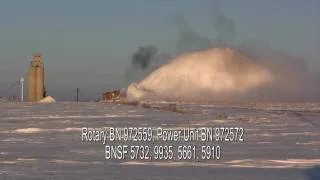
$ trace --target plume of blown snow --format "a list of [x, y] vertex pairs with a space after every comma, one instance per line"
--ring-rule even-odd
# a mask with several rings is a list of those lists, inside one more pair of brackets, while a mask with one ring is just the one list
[[224, 96], [234, 96], [242, 94], [254, 89], [270, 84], [273, 80], [273, 76], [269, 69], [264, 66], [260, 63], [247, 57], [234, 49], [228, 48], [213, 48], [209, 49], [193, 52], [183, 54], [175, 58], [168, 63], [163, 65], [154, 71], [141, 81], [130, 85], [127, 90], [127, 97], [131, 100], [139, 100], [152, 97], [160, 97], [168, 99], [176, 99], [178, 100], [199, 98], [199, 95], [203, 96], [205, 94], [209, 95], [213, 99], [220, 99]]

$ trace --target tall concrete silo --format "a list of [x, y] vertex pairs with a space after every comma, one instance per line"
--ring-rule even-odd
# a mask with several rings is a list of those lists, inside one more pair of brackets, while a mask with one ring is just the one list
[[41, 54], [34, 54], [33, 59], [30, 64], [30, 66], [28, 72], [28, 101], [36, 102], [44, 98], [44, 68]]

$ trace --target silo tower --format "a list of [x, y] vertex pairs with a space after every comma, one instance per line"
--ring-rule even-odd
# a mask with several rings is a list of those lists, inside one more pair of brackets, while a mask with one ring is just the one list
[[38, 53], [33, 55], [33, 59], [30, 64], [30, 66], [28, 72], [28, 101], [35, 102], [36, 102], [44, 98], [44, 66], [42, 60], [42, 55]]

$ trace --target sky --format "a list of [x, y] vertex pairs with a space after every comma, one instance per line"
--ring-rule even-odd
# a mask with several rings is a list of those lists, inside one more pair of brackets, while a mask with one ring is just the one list
[[[191, 29], [209, 38], [214, 38], [217, 33], [212, 22], [212, 0], [76, 0], [0, 0], [0, 96], [7, 96], [10, 84], [26, 75], [28, 66], [34, 53], [42, 53], [45, 66], [47, 91], [58, 99], [74, 99], [75, 89], [79, 86], [81, 95], [87, 99], [98, 98], [102, 91], [108, 89], [125, 87], [127, 83], [124, 76], [126, 69], [131, 63], [131, 55], [140, 46], [151, 44], [155, 45], [159, 50], [173, 54], [177, 53], [178, 30], [177, 25], [172, 20], [173, 15], [179, 14], [184, 16]], [[262, 38], [274, 48], [283, 50], [306, 59], [311, 70], [319, 73], [320, 33], [320, 1], [316, 0], [242, 0], [238, 1], [230, 0], [220, 1], [220, 11], [228, 18], [235, 22], [236, 32], [235, 42], [239, 43], [245, 39]]]

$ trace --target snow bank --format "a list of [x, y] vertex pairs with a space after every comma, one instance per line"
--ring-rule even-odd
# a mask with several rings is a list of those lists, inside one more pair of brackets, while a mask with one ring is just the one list
[[55, 99], [50, 96], [48, 96], [44, 98], [39, 101], [39, 103], [52, 103], [56, 102]]

